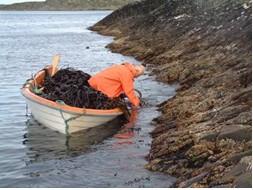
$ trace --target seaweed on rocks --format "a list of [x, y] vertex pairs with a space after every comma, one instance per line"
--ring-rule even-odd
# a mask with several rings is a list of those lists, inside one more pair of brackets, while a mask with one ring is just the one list
[[52, 78], [47, 72], [46, 74], [44, 82], [43, 90], [40, 96], [49, 100], [56, 101], [62, 101], [67, 105], [81, 108], [100, 109], [111, 109], [119, 107], [123, 109], [126, 107], [124, 101], [118, 97], [113, 99], [108, 97], [101, 92], [97, 91], [91, 87], [88, 82], [91, 76], [89, 74], [82, 71], [71, 68], [66, 68], [64, 69], [60, 69]]
[[152, 134], [153, 138], [146, 168], [155, 171], [163, 172], [178, 177], [176, 187], [252, 187], [252, 171], [246, 169], [252, 166], [250, 157], [252, 150], [252, 28], [252, 0], [143, 0], [131, 5], [125, 6], [113, 12], [94, 25], [90, 29], [104, 35], [113, 36], [115, 40], [107, 46], [111, 51], [134, 57], [150, 67], [158, 80], [168, 83], [178, 82], [180, 86], [175, 97], [158, 106], [163, 115], [155, 120], [156, 127]]

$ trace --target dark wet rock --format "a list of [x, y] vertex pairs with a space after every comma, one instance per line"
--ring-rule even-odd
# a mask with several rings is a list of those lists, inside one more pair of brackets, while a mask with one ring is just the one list
[[218, 139], [226, 138], [230, 138], [233, 139], [237, 141], [244, 141], [242, 140], [250, 141], [252, 138], [252, 126], [250, 125], [229, 125], [222, 128], [222, 129], [219, 135], [218, 134]]
[[189, 187], [194, 183], [201, 181], [202, 179], [208, 175], [208, 172], [204, 172], [206, 173], [203, 173], [199, 175], [187, 180], [187, 181], [182, 182], [177, 186], [180, 188], [184, 188]]
[[208, 132], [201, 135], [200, 140], [202, 140], [215, 141], [217, 137], [219, 134], [219, 132], [217, 132], [213, 131], [215, 132], [210, 131], [212, 132]]
[[220, 181], [220, 183], [224, 183], [224, 181], [228, 181], [230, 178], [233, 187], [242, 188], [248, 187], [252, 187], [252, 179], [251, 175], [252, 165], [252, 157], [250, 156], [246, 156], [242, 158], [239, 163], [228, 172]]
[[173, 122], [168, 122], [164, 124], [163, 124], [156, 128], [150, 133], [153, 138], [155, 138], [155, 137], [160, 135], [162, 133], [166, 133], [164, 132], [168, 131], [173, 128], [176, 128], [176, 122], [172, 121]]
[[24, 139], [28, 138], [28, 134], [26, 132], [23, 136]]
[[[196, 187], [225, 187], [244, 186], [251, 187], [248, 180], [251, 173], [220, 181], [239, 163], [241, 158], [248, 155], [252, 148], [251, 144], [252, 108], [252, 67], [251, 62], [252, 56], [251, 49], [252, 19], [251, 0], [245, 0], [149, 0], [145, 0], [124, 7], [116, 11], [93, 26], [91, 29], [105, 35], [115, 35], [115, 41], [107, 46], [114, 52], [119, 52], [125, 55], [132, 55], [141, 60], [147, 65], [153, 67], [151, 74], [155, 74], [158, 80], [169, 83], [179, 82], [180, 86], [177, 90], [176, 96], [158, 106], [163, 115], [153, 121], [158, 125], [151, 134], [153, 138], [150, 152], [148, 157], [149, 161], [145, 168], [155, 171], [161, 171], [178, 177], [177, 185]], [[185, 185], [180, 182], [192, 182]], [[207, 171], [208, 175], [204, 175]]]
[[26, 139], [22, 141], [23, 146], [24, 145], [27, 144], [28, 140]]
[[237, 153], [239, 154], [234, 154], [233, 156], [229, 158], [229, 161], [231, 161], [235, 163], [239, 162], [243, 157], [252, 155], [252, 150], [248, 150], [248, 151]]
[[242, 174], [239, 176], [237, 178], [234, 182], [234, 187], [239, 188], [245, 188], [252, 187], [252, 176], [251, 172], [247, 172], [247, 173]]

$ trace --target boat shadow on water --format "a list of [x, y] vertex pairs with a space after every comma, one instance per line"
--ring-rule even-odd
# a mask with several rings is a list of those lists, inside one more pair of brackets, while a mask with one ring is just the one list
[[26, 120], [27, 131], [24, 135], [23, 143], [27, 148], [27, 155], [28, 157], [27, 164], [37, 162], [48, 160], [57, 159], [62, 159], [77, 156], [90, 151], [94, 150], [94, 145], [102, 143], [104, 139], [111, 137], [119, 131], [125, 122], [125, 120], [121, 117], [115, 119], [101, 126], [91, 128], [75, 133], [70, 136], [67, 136], [60, 133], [52, 130], [40, 124], [31, 116]]

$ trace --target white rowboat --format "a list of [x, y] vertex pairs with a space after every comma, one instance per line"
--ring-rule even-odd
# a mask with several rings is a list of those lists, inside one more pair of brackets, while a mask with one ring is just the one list
[[[48, 100], [37, 95], [31, 92], [35, 85], [42, 85], [44, 81], [45, 74], [45, 70], [41, 70], [35, 75], [34, 79], [29, 80], [24, 86], [21, 90], [22, 95], [24, 96], [33, 116], [38, 122], [47, 127], [51, 129], [67, 135], [93, 127], [99, 126], [108, 122], [123, 114], [123, 112], [118, 108], [107, 110], [89, 109], [73, 107], [60, 102], [56, 102]], [[50, 75], [52, 72], [52, 65], [45, 68]]]

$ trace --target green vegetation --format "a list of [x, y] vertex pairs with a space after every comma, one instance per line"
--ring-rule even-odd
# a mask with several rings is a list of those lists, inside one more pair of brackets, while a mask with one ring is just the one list
[[17, 10], [44, 11], [57, 11], [72, 10], [76, 11], [81, 10], [114, 10], [123, 6], [129, 3], [136, 1], [137, 0], [46, 0], [46, 2], [33, 2], [17, 3], [9, 5], [0, 5], [0, 9], [3, 10]]

